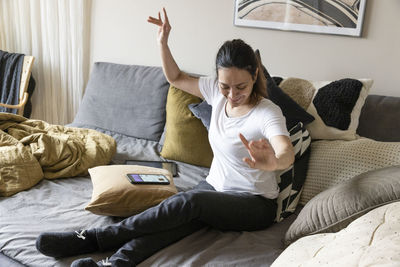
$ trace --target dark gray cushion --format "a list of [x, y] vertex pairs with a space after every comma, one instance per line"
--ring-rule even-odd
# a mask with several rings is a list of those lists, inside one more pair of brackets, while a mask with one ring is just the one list
[[209, 130], [210, 123], [212, 110], [212, 106], [207, 103], [206, 101], [202, 101], [201, 103], [193, 103], [188, 105], [189, 108], [193, 115], [201, 120], [204, 126]]
[[[305, 110], [295, 101], [281, 89], [277, 83], [277, 81], [282, 81], [282, 78], [278, 77], [271, 77], [269, 73], [264, 65], [262, 65], [264, 75], [266, 79], [267, 95], [270, 100], [281, 108], [283, 114], [286, 119], [286, 125], [288, 130], [294, 127], [300, 122], [306, 125], [314, 121], [314, 117]], [[254, 52], [261, 62], [260, 51], [258, 49]]]
[[396, 97], [376, 95], [369, 95], [361, 111], [357, 133], [361, 136], [367, 137], [378, 141], [395, 142], [400, 142], [400, 97]]
[[165, 110], [167, 93], [169, 85], [160, 67], [153, 67], [133, 65], [127, 65], [100, 62], [95, 63], [81, 104], [78, 112], [71, 126], [89, 125], [116, 132], [126, 135], [149, 140], [158, 141], [164, 128], [166, 114]]

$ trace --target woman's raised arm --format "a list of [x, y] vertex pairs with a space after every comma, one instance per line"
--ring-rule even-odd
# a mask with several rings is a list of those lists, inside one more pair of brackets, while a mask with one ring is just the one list
[[164, 17], [164, 21], [162, 20], [160, 12], [158, 14], [158, 18], [152, 17], [151, 16], [148, 18], [148, 22], [159, 26], [158, 35], [157, 39], [160, 49], [163, 68], [164, 73], [169, 83], [177, 88], [196, 96], [203, 98], [198, 85], [198, 78], [192, 77], [185, 73], [180, 70], [173, 57], [168, 45], [168, 39], [171, 28], [167, 14], [165, 8], [163, 8]]

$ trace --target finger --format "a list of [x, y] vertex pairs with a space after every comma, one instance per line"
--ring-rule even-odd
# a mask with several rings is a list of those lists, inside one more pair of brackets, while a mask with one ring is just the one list
[[159, 11], [158, 13], [158, 17], [161, 22], [162, 22], [161, 15]]
[[270, 145], [268, 141], [264, 138], [260, 139], [258, 141], [258, 147], [261, 149], [265, 149], [270, 147]]
[[252, 150], [248, 150], [249, 154], [250, 157], [249, 157], [251, 161], [255, 162], [254, 163], [258, 161], [262, 160], [263, 157], [261, 153], [260, 154], [260, 149], [250, 149]]
[[249, 143], [245, 137], [240, 133], [239, 132], [239, 136], [242, 142], [248, 150], [249, 148], [250, 150], [249, 146]]
[[164, 18], [166, 23], [169, 24], [169, 21], [166, 10], [167, 9], [163, 8]]
[[250, 166], [248, 167], [254, 168], [255, 166], [255, 162], [253, 161], [249, 158], [243, 158], [242, 160]]
[[264, 145], [266, 149], [269, 149], [274, 151], [274, 149], [271, 144], [268, 140], [265, 140]]
[[149, 23], [156, 25], [161, 27], [162, 25], [162, 24], [157, 22], [151, 21], [148, 20]]
[[255, 150], [261, 150], [265, 148], [265, 147], [261, 142], [257, 141], [251, 141], [249, 144], [250, 149], [254, 151]]
[[149, 15], [148, 20], [153, 20], [157, 21], [160, 20], [154, 17], [150, 16]]
[[150, 16], [149, 15], [148, 20], [150, 20], [158, 21], [163, 22], [159, 19], [161, 18], [152, 17], [154, 16]]
[[268, 140], [264, 138], [263, 140], [262, 138], [262, 142], [269, 145], [270, 144]]
[[149, 17], [147, 21], [150, 23], [160, 26], [162, 26], [162, 22], [157, 19], [153, 18], [154, 17]]

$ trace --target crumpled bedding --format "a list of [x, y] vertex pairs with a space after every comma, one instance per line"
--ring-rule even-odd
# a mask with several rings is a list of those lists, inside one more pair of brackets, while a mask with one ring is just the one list
[[0, 196], [9, 196], [32, 187], [38, 183], [42, 178], [51, 179], [65, 177], [72, 177], [80, 175], [86, 175], [88, 168], [109, 163], [116, 150], [116, 142], [112, 137], [94, 130], [68, 127], [57, 125], [53, 125], [40, 120], [31, 120], [18, 115], [7, 113], [0, 113]]
[[375, 209], [354, 221], [341, 231], [334, 233], [317, 234], [301, 238], [288, 247], [276, 260], [273, 264], [272, 267], [289, 266], [344, 266], [348, 267], [357, 266], [400, 266], [400, 201], [398, 201]]

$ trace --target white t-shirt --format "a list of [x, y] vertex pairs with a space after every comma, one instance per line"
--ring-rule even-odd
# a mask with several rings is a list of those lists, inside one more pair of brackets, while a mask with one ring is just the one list
[[267, 99], [263, 99], [245, 115], [231, 118], [226, 115], [225, 108], [227, 100], [219, 91], [217, 80], [215, 77], [200, 77], [199, 84], [200, 91], [204, 98], [212, 107], [212, 112], [208, 137], [214, 155], [209, 174], [206, 180], [210, 184], [218, 191], [225, 191], [246, 192], [263, 196], [272, 199], [277, 198], [279, 191], [274, 172], [265, 171], [251, 168], [242, 159], [245, 157], [250, 157], [246, 148], [238, 136], [241, 132], [248, 141], [264, 138], [268, 139], [278, 135], [289, 135], [286, 128], [285, 119], [279, 107]]

